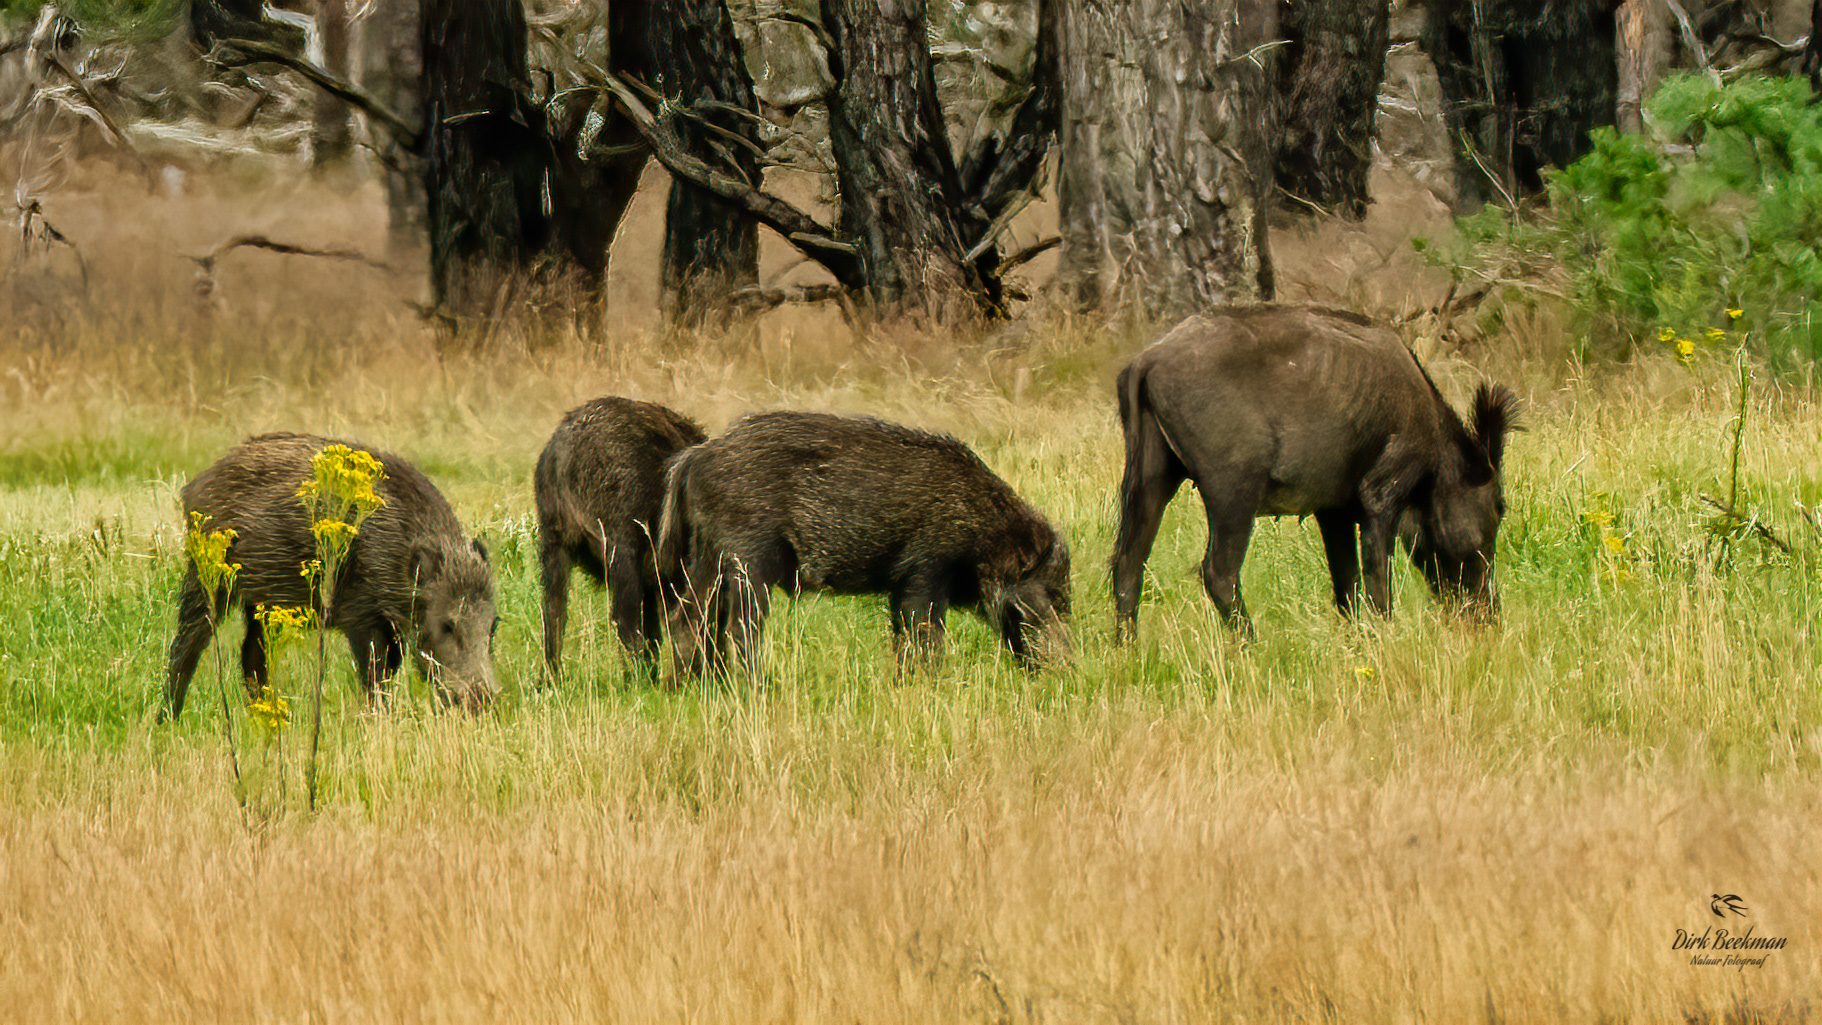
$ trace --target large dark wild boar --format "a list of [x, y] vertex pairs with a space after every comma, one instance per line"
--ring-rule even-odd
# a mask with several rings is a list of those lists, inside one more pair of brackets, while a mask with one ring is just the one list
[[1360, 316], [1326, 309], [1264, 305], [1223, 310], [1186, 320], [1140, 354], [1120, 375], [1117, 388], [1126, 448], [1121, 520], [1111, 567], [1120, 633], [1135, 632], [1143, 569], [1165, 507], [1185, 479], [1195, 482], [1205, 507], [1210, 533], [1201, 579], [1225, 618], [1247, 624], [1239, 577], [1254, 519], [1259, 516], [1314, 515], [1321, 530], [1338, 607], [1350, 613], [1364, 562], [1366, 596], [1377, 610], [1390, 611], [1390, 557], [1403, 520], [1409, 527], [1414, 555], [1433, 589], [1491, 613], [1496, 533], [1504, 511], [1500, 467], [1516, 401], [1507, 389], [1483, 385], [1473, 399], [1470, 427], [1449, 406], [1400, 338]]
[[750, 665], [772, 587], [888, 594], [895, 644], [902, 660], [940, 647], [950, 606], [974, 607], [995, 627], [1007, 647], [1026, 665], [1038, 665], [1066, 655], [1070, 589], [1068, 548], [1055, 530], [967, 447], [952, 438], [872, 419], [794, 411], [746, 416], [722, 436], [680, 454], [669, 471], [660, 542], [660, 563], [666, 580], [681, 581], [687, 593], [673, 617], [672, 636], [680, 672], [724, 669], [730, 631], [740, 660]]
[[[468, 539], [449, 504], [429, 480], [404, 459], [351, 442], [341, 443], [370, 453], [383, 464], [384, 476], [377, 489], [384, 503], [360, 526], [335, 585], [329, 626], [345, 633], [370, 698], [399, 668], [407, 640], [414, 646], [420, 667], [441, 697], [478, 709], [496, 694], [491, 644], [496, 621], [491, 567], [482, 544]], [[243, 678], [253, 693], [267, 685], [267, 657], [263, 633], [253, 614], [259, 605], [312, 607], [311, 587], [299, 570], [316, 552], [307, 511], [296, 493], [312, 473], [312, 456], [336, 440], [282, 432], [254, 437], [236, 446], [182, 489], [185, 511], [205, 514], [207, 529], [236, 531], [229, 558], [241, 565], [231, 594], [220, 596], [213, 615], [193, 565], [187, 569], [181, 588], [177, 631], [170, 650], [166, 714], [180, 714], [189, 682], [226, 609], [238, 603], [245, 611], [246, 633], [241, 652]]]
[[534, 474], [543, 594], [544, 649], [547, 671], [554, 681], [559, 674], [571, 574], [578, 567], [611, 591], [612, 615], [620, 639], [633, 656], [654, 667], [662, 636], [664, 590], [657, 585], [653, 541], [663, 500], [665, 463], [676, 453], [705, 439], [696, 423], [664, 406], [607, 396], [567, 412], [541, 454]]

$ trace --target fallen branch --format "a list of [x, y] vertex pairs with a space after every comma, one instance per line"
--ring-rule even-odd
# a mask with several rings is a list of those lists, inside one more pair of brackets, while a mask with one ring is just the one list
[[1754, 516], [1745, 515], [1728, 503], [1703, 492], [1699, 497], [1700, 501], [1717, 512], [1721, 528], [1729, 531], [1752, 534], [1784, 554], [1793, 554], [1792, 546]]
[[832, 301], [844, 302], [848, 296], [848, 290], [842, 286], [830, 284], [819, 284], [787, 287], [748, 286], [735, 291], [728, 296], [728, 303], [730, 307], [747, 311], [763, 311], [790, 304], [803, 304]]
[[1002, 274], [1006, 274], [1045, 253], [1061, 246], [1063, 241], [1062, 236], [1051, 236], [1006, 256], [1002, 261], [999, 268]]
[[400, 138], [401, 143], [408, 149], [418, 149], [422, 138], [422, 129], [413, 125], [374, 96], [319, 66], [268, 44], [242, 39], [223, 39], [211, 56], [211, 61], [225, 67], [243, 67], [258, 64], [273, 64], [295, 72], [319, 88], [354, 107], [370, 118], [381, 123]]
[[222, 258], [239, 249], [253, 248], [281, 255], [310, 257], [357, 263], [389, 272], [390, 266], [383, 262], [375, 260], [356, 250], [341, 248], [317, 248], [279, 241], [260, 235], [240, 235], [227, 239], [205, 254], [186, 256], [198, 266], [196, 289], [199, 295], [205, 299], [213, 297], [216, 286], [215, 269]]

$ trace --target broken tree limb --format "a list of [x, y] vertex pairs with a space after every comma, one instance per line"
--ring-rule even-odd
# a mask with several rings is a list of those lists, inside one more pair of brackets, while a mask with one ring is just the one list
[[357, 250], [345, 248], [318, 248], [275, 240], [263, 235], [237, 235], [221, 242], [205, 254], [187, 256], [198, 268], [195, 287], [198, 295], [206, 301], [214, 297], [216, 286], [215, 270], [220, 260], [238, 249], [253, 248], [281, 255], [310, 257], [357, 263], [389, 272], [392, 268], [385, 263], [374, 259]]
[[865, 280], [856, 247], [835, 238], [829, 229], [798, 207], [745, 181], [735, 174], [717, 169], [690, 152], [669, 121], [671, 114], [656, 115], [631, 85], [606, 69], [596, 69], [604, 87], [612, 94], [658, 159], [672, 174], [731, 203], [787, 239], [828, 270], [846, 287], [859, 288]]
[[354, 107], [392, 131], [407, 149], [417, 149], [421, 143], [423, 133], [421, 127], [411, 125], [408, 121], [372, 95], [321, 67], [268, 44], [246, 39], [224, 39], [218, 45], [210, 60], [227, 67], [242, 67], [255, 64], [273, 64], [295, 72], [317, 87]]

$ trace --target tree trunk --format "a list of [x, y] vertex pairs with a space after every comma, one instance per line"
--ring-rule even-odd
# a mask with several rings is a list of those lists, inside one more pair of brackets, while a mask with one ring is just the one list
[[973, 260], [968, 255], [985, 234], [988, 222], [978, 213], [967, 210], [936, 89], [922, 0], [825, 0], [823, 21], [831, 39], [830, 66], [837, 83], [829, 99], [830, 140], [840, 185], [839, 234], [856, 247], [866, 283], [866, 299], [881, 309], [943, 316], [962, 310], [994, 310], [1002, 304], [993, 248]]
[[[352, 151], [351, 116], [347, 105], [340, 99], [320, 89], [314, 97], [312, 162], [319, 169], [342, 164]], [[348, 0], [317, 0], [316, 22], [323, 50], [322, 66], [334, 76], [352, 81], [349, 45], [349, 21]]]
[[426, 119], [425, 172], [433, 292], [440, 307], [456, 317], [485, 317], [507, 308], [512, 290], [551, 276], [543, 257], [553, 237], [546, 192], [552, 155], [541, 110], [529, 102], [526, 23], [518, 0], [424, 0], [422, 7], [424, 98]]
[[[663, 92], [689, 107], [709, 102], [725, 109], [697, 111], [724, 133], [748, 141], [745, 145], [695, 123], [685, 126], [685, 138], [691, 149], [711, 156], [711, 146], [720, 146], [741, 175], [757, 187], [762, 176], [751, 119], [731, 111], [753, 112], [756, 108], [753, 86], [743, 63], [730, 16], [722, 0], [670, 0], [651, 20], [651, 54]], [[663, 301], [667, 319], [680, 326], [698, 325], [726, 307], [730, 293], [758, 282], [758, 239], [756, 222], [725, 200], [678, 179], [670, 187], [661, 271]]]
[[1673, 19], [1663, 0], [1625, 0], [1618, 13], [1616, 46], [1618, 63], [1616, 125], [1625, 132], [1637, 132], [1643, 129], [1643, 107], [1671, 65], [1675, 44]]
[[1355, 219], [1365, 216], [1379, 96], [1389, 42], [1390, 0], [1293, 0], [1285, 7], [1281, 35], [1290, 42], [1281, 58], [1279, 128], [1275, 142], [1275, 178], [1278, 186], [1294, 197]]
[[1512, 198], [1541, 188], [1543, 168], [1567, 165], [1587, 151], [1587, 135], [1593, 128], [1614, 123], [1618, 113], [1617, 0], [1479, 0], [1471, 4], [1431, 0], [1424, 44], [1436, 65], [1445, 98], [1445, 120], [1457, 142], [1459, 191], [1465, 204], [1496, 197]]
[[[360, 26], [359, 46], [362, 68], [360, 80], [364, 89], [409, 123], [420, 123], [423, 113], [422, 18], [420, 0], [386, 0], [375, 5]], [[382, 182], [387, 202], [388, 254], [395, 261], [420, 258], [427, 243], [426, 178], [421, 155], [404, 146], [387, 128], [368, 122], [365, 134], [380, 165]]]
[[1277, 37], [1275, 0], [1133, 0], [1116, 8], [1093, 0], [1063, 0], [1064, 21], [1061, 215], [1064, 241], [1063, 286], [1087, 307], [1122, 299], [1167, 317], [1217, 304], [1269, 298], [1273, 289], [1266, 220], [1270, 184], [1269, 55], [1250, 52]]
[[[554, 143], [554, 162], [551, 169], [554, 244], [574, 291], [571, 297], [577, 323], [587, 330], [599, 325], [605, 313], [607, 277], [615, 235], [634, 198], [650, 154], [636, 128], [618, 107], [581, 102], [557, 107], [548, 131]], [[652, 74], [650, 16], [656, 5], [644, 3], [612, 3], [608, 10], [607, 52], [602, 59], [616, 73], [643, 81]], [[584, 138], [590, 112], [602, 117], [585, 152]]]

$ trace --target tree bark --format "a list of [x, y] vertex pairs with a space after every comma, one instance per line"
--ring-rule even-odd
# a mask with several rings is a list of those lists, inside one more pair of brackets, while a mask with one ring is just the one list
[[[751, 184], [759, 186], [763, 174], [751, 119], [739, 113], [756, 111], [753, 85], [743, 64], [731, 17], [722, 0], [670, 0], [651, 20], [651, 54], [663, 92], [689, 107], [715, 127], [692, 123], [684, 126], [684, 139], [691, 149], [709, 154], [718, 146], [730, 165]], [[758, 238], [756, 222], [724, 199], [679, 179], [670, 187], [661, 270], [662, 297], [667, 320], [678, 326], [695, 326], [727, 310], [731, 294], [758, 282]]]
[[[607, 277], [616, 233], [633, 201], [650, 154], [636, 128], [618, 107], [605, 103], [577, 102], [554, 106], [548, 129], [554, 150], [551, 174], [554, 244], [574, 291], [571, 297], [578, 325], [588, 330], [599, 325], [605, 312]], [[617, 73], [644, 80], [652, 74], [650, 17], [657, 4], [616, 2], [608, 7], [607, 52], [600, 58]], [[584, 145], [585, 127], [591, 112], [602, 118], [590, 144]]]
[[[352, 151], [351, 116], [347, 105], [339, 98], [319, 89], [314, 99], [312, 157], [318, 170], [344, 163]], [[323, 50], [322, 66], [336, 76], [352, 82], [349, 40], [349, 19], [348, 0], [317, 0], [316, 22]]]
[[505, 309], [513, 288], [547, 281], [551, 270], [543, 259], [553, 237], [546, 199], [552, 155], [541, 110], [529, 102], [526, 23], [518, 0], [424, 0], [422, 7], [422, 50], [426, 125], [425, 167], [432, 287], [439, 306], [456, 317], [486, 317]]
[[1541, 189], [1543, 168], [1567, 165], [1586, 152], [1588, 133], [1595, 127], [1614, 124], [1618, 113], [1617, 0], [1478, 0], [1472, 3], [1431, 0], [1424, 42], [1436, 66], [1445, 97], [1445, 119], [1457, 144], [1457, 173], [1462, 201], [1468, 205], [1496, 197], [1512, 198]]
[[989, 223], [977, 212], [968, 211], [938, 98], [922, 0], [824, 0], [824, 25], [831, 39], [830, 68], [838, 82], [829, 99], [830, 139], [840, 185], [839, 233], [857, 248], [866, 284], [866, 299], [877, 307], [898, 312], [920, 312], [940, 318], [962, 310], [995, 310], [1001, 303], [996, 250], [971, 259], [968, 254], [984, 236]]
[[1357, 220], [1364, 216], [1369, 199], [1369, 179], [1374, 157], [1375, 124], [1390, 35], [1390, 0], [1292, 0], [1284, 9], [1282, 34], [1290, 43], [1280, 58], [1279, 123], [1275, 151], [1275, 178], [1278, 186], [1293, 197]]
[[1062, 160], [1063, 285], [1075, 300], [1089, 308], [1123, 300], [1168, 317], [1216, 304], [1270, 298], [1273, 288], [1266, 219], [1271, 177], [1269, 53], [1254, 50], [1277, 37], [1275, 0], [1136, 0], [1116, 7], [1092, 0], [1064, 0]]
[[[424, 81], [422, 51], [423, 36], [421, 0], [386, 0], [375, 5], [360, 27], [361, 81], [363, 88], [410, 123], [422, 122]], [[400, 143], [394, 134], [369, 121], [366, 134], [380, 164], [388, 218], [388, 253], [395, 261], [408, 256], [420, 258], [427, 244], [426, 176], [421, 155]]]
[[1643, 106], [1671, 66], [1675, 46], [1673, 22], [1668, 8], [1662, 0], [1625, 0], [1618, 12], [1616, 46], [1618, 62], [1616, 124], [1622, 131], [1637, 132], [1643, 129]]

